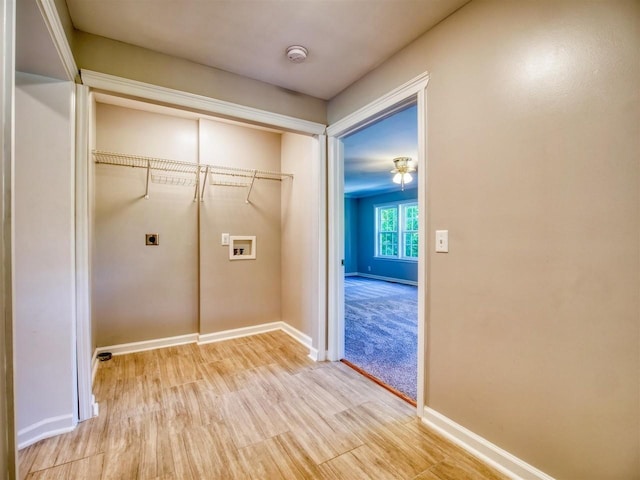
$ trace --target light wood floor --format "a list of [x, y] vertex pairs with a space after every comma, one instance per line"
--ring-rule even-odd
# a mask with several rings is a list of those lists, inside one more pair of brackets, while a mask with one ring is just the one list
[[99, 417], [83, 422], [73, 432], [39, 442], [20, 451], [20, 478], [32, 480], [55, 479], [161, 479], [165, 480], [210, 479], [409, 479], [432, 480], [468, 479], [491, 480], [504, 478], [426, 428], [416, 417], [414, 408], [340, 363], [314, 363], [307, 358], [305, 349], [283, 332], [270, 333], [201, 346], [194, 344], [120, 356], [100, 364], [94, 389], [101, 408]]

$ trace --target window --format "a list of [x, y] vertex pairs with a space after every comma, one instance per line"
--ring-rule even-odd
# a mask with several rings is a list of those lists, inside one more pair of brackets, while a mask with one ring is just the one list
[[393, 258], [416, 261], [418, 258], [418, 205], [414, 202], [409, 203], [400, 203], [378, 206], [375, 207], [376, 222], [376, 257]]

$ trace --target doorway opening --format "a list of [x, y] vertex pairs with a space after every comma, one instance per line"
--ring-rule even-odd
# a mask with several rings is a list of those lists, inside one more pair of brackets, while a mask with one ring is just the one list
[[[417, 310], [416, 385], [415, 402], [417, 415], [422, 416], [424, 412], [425, 390], [425, 344], [427, 291], [426, 262], [428, 242], [425, 236], [427, 213], [426, 181], [427, 177], [426, 140], [426, 91], [429, 80], [429, 72], [425, 72], [331, 125], [327, 128], [328, 148], [328, 172], [327, 176], [328, 196], [327, 208], [328, 218], [328, 284], [327, 293], [328, 341], [327, 359], [334, 361], [345, 359], [345, 273], [353, 273], [345, 269], [345, 190], [344, 173], [345, 143], [349, 143], [349, 137], [398, 113], [413, 108], [417, 134], [417, 152], [414, 160], [418, 170], [411, 172], [417, 186], [415, 200], [421, 217], [418, 222], [417, 241]], [[386, 159], [385, 176], [387, 184], [392, 184], [396, 172], [390, 173], [397, 165], [393, 160], [400, 152]], [[396, 188], [402, 190], [402, 181]], [[360, 273], [369, 273], [365, 264], [365, 271]]]
[[417, 164], [418, 152], [417, 106], [414, 102], [343, 138], [344, 232], [344, 354], [343, 361], [415, 406], [417, 394], [418, 296], [419, 221]]

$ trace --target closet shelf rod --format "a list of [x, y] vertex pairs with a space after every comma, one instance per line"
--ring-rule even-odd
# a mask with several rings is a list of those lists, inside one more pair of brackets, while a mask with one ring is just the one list
[[235, 182], [217, 181], [213, 180], [209, 183], [214, 186], [218, 186], [239, 187], [247, 187], [248, 185], [247, 183]]

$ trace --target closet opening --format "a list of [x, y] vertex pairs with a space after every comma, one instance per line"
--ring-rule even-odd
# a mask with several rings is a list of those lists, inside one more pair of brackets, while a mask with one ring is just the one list
[[[89, 141], [87, 146], [91, 281], [92, 352], [127, 353], [189, 343], [206, 343], [279, 329], [286, 332], [310, 350], [310, 356], [317, 360], [320, 344], [319, 323], [322, 245], [318, 240], [321, 236], [321, 145], [325, 141], [317, 134], [229, 119], [192, 110], [96, 91], [89, 93]], [[312, 125], [315, 130], [324, 131], [324, 126]]]

